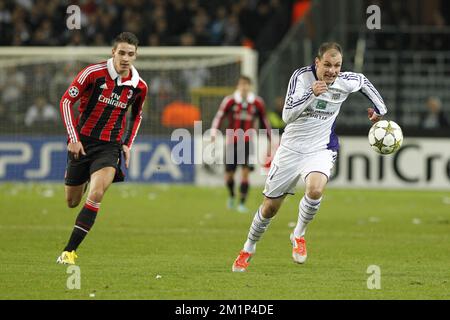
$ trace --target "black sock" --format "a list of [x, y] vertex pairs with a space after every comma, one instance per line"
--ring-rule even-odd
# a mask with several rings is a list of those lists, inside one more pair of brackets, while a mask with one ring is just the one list
[[64, 250], [70, 252], [76, 250], [92, 227], [95, 221], [98, 209], [99, 209], [100, 203], [96, 203], [87, 199], [85, 206], [81, 210], [77, 217], [74, 228], [68, 243]]
[[241, 204], [243, 204], [245, 203], [249, 188], [249, 183], [247, 181], [243, 181], [240, 186], [240, 192], [241, 196], [240, 200]]
[[228, 180], [227, 183], [226, 182], [230, 195], [230, 197], [233, 198], [235, 197], [234, 187], [235, 181], [234, 183], [234, 179], [230, 179], [232, 180]]

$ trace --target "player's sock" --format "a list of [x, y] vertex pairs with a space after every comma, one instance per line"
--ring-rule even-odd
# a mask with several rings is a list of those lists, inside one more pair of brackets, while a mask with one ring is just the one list
[[95, 221], [100, 204], [90, 200], [91, 199], [87, 199], [85, 204], [78, 215], [75, 224], [74, 228], [68, 243], [64, 250], [70, 252], [77, 249], [80, 244], [83, 240], [92, 227]]
[[230, 198], [234, 198], [235, 197], [234, 186], [235, 184], [234, 179], [231, 179], [226, 182], [228, 190], [229, 190]]
[[249, 188], [249, 185], [248, 181], [242, 181], [240, 187], [240, 203], [243, 204], [245, 203], [247, 196]]
[[261, 206], [257, 211], [252, 222], [251, 226], [249, 231], [247, 240], [244, 245], [244, 251], [251, 253], [254, 253], [256, 249], [256, 244], [260, 239], [263, 234], [267, 229], [271, 221], [271, 218], [264, 218], [261, 213]]
[[299, 206], [299, 212], [298, 221], [296, 226], [294, 230], [294, 236], [298, 238], [304, 236], [306, 229], [308, 223], [312, 221], [315, 215], [319, 209], [322, 198], [317, 199], [311, 199], [305, 194], [301, 200]]

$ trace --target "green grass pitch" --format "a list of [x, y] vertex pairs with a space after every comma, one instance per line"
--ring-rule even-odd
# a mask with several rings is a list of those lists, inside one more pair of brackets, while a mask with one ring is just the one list
[[[289, 197], [260, 243], [247, 273], [237, 274], [231, 272], [231, 265], [245, 240], [253, 214], [262, 199], [261, 188], [253, 187], [248, 202], [252, 213], [242, 214], [225, 209], [227, 194], [225, 188], [207, 188], [188, 186], [143, 185], [125, 184], [111, 186], [104, 199], [95, 225], [78, 251], [81, 276], [81, 289], [68, 289], [66, 284], [68, 279], [67, 266], [58, 265], [54, 262], [66, 243], [79, 209], [68, 209], [64, 203], [63, 184], [0, 184], [1, 221], [0, 226], [0, 299], [280, 299], [450, 299], [450, 192], [437, 191], [357, 190], [328, 189], [319, 213], [309, 227], [307, 235], [308, 259], [305, 265], [293, 264], [289, 236], [297, 216], [297, 208], [301, 190]], [[381, 288], [369, 290], [367, 268], [371, 265], [378, 265], [381, 271]]]

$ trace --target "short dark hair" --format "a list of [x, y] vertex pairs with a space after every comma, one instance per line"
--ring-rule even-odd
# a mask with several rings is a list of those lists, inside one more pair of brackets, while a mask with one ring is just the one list
[[317, 58], [322, 59], [323, 55], [329, 50], [334, 49], [336, 50], [343, 56], [341, 45], [336, 42], [325, 42], [321, 44], [318, 50]]
[[245, 75], [240, 75], [238, 79], [238, 82], [242, 80], [243, 80], [249, 83], [250, 84], [252, 84], [252, 81], [250, 77]]
[[137, 49], [139, 41], [138, 40], [138, 39], [133, 33], [129, 32], [122, 32], [115, 37], [113, 43], [113, 47], [116, 48], [118, 43], [122, 43], [124, 42], [135, 46], [136, 48]]

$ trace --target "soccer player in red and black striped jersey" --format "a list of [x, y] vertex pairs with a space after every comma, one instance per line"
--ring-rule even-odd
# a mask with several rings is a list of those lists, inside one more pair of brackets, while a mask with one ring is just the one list
[[265, 105], [263, 99], [251, 92], [251, 78], [241, 75], [238, 80], [236, 91], [231, 95], [224, 98], [214, 119], [212, 125], [212, 140], [214, 143], [217, 131], [221, 126], [223, 121], [227, 119], [228, 121], [226, 133], [225, 182], [230, 194], [227, 205], [231, 209], [235, 207], [234, 177], [237, 166], [242, 164], [239, 206], [237, 208], [239, 212], [246, 212], [245, 203], [249, 188], [249, 174], [254, 169], [252, 165], [249, 161], [250, 148], [253, 146], [250, 143], [252, 135], [246, 133], [250, 129], [254, 129], [256, 120], [259, 120], [261, 127], [267, 130], [269, 141], [271, 137], [270, 132], [271, 128], [266, 116]]
[[[93, 225], [104, 194], [111, 183], [125, 180], [120, 168], [122, 152], [124, 157], [125, 165], [128, 169], [131, 149], [142, 119], [142, 107], [148, 91], [147, 84], [142, 80], [133, 64], [137, 54], [138, 40], [134, 34], [125, 31], [115, 38], [112, 51], [112, 58], [106, 61], [88, 66], [79, 73], [62, 97], [60, 104], [61, 115], [68, 134], [68, 158], [65, 177], [65, 191], [67, 203], [70, 208], [77, 207], [80, 202], [90, 180], [90, 185], [86, 202], [76, 218], [75, 225], [69, 241], [62, 254], [58, 257], [57, 262], [64, 264], [74, 264], [77, 256], [75, 252]], [[72, 109], [77, 100], [80, 100], [78, 118], [74, 118]], [[126, 129], [126, 117], [128, 109], [131, 109], [131, 120]]]

